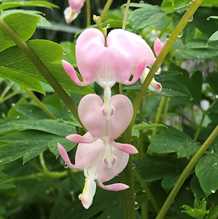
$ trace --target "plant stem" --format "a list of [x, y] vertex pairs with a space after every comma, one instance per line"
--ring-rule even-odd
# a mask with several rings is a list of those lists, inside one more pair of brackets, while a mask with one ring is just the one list
[[187, 11], [183, 16], [172, 33], [170, 37], [162, 50], [160, 54], [157, 58], [155, 62], [152, 66], [151, 69], [144, 82], [139, 93], [136, 97], [134, 103], [134, 115], [130, 126], [130, 130], [132, 127], [135, 122], [136, 116], [139, 109], [145, 93], [145, 91], [148, 87], [152, 80], [155, 74], [158, 70], [163, 62], [170, 51], [177, 38], [182, 32], [196, 11], [200, 6], [203, 1], [204, 0], [192, 0], [192, 4], [191, 5]]
[[128, 14], [130, 6], [131, 0], [127, 0], [127, 1], [124, 14], [123, 20], [122, 29], [125, 29], [127, 24], [128, 18]]
[[30, 98], [34, 101], [37, 106], [44, 112], [52, 119], [56, 119], [56, 118], [48, 109], [46, 105], [39, 100], [33, 92], [27, 89], [26, 88], [26, 92]]
[[10, 83], [10, 84], [6, 86], [6, 87], [3, 91], [0, 97], [0, 99], [4, 99], [4, 98], [11, 88], [12, 88], [13, 84], [14, 83]]
[[[157, 111], [155, 118], [155, 119], [154, 123], [157, 124], [161, 122], [161, 119], [164, 111], [164, 107], [166, 102], [166, 97], [162, 96], [164, 97], [161, 97], [161, 98]], [[155, 135], [157, 131], [157, 127], [155, 127], [153, 131], [153, 135]]]
[[17, 182], [19, 181], [32, 180], [36, 180], [40, 178], [48, 178], [46, 177], [53, 179], [57, 179], [66, 177], [68, 175], [68, 171], [65, 171], [61, 172], [41, 172], [29, 175], [16, 177], [11, 178], [7, 180], [3, 181], [3, 183]]
[[124, 176], [130, 188], [127, 190], [123, 192], [122, 206], [123, 210], [124, 217], [122, 218], [129, 219], [136, 219], [135, 202], [134, 182], [133, 171], [132, 173], [133, 165], [133, 164], [131, 160], [130, 160], [128, 165], [125, 171], [124, 172]]
[[162, 117], [165, 122], [165, 120], [168, 112], [170, 100], [170, 97], [166, 97], [166, 101], [164, 109], [163, 116]]
[[47, 67], [35, 53], [27, 44], [27, 43], [23, 41], [17, 33], [1, 18], [0, 19], [0, 29], [10, 37], [15, 43], [31, 61], [36, 67], [37, 68], [39, 72], [47, 81], [52, 87], [55, 91], [57, 95], [58, 95], [73, 114], [77, 119], [77, 115], [76, 106], [70, 97], [65, 91], [62, 87], [57, 81]]
[[50, 172], [49, 171], [46, 165], [44, 158], [43, 152], [42, 152], [39, 157], [40, 161], [40, 163], [44, 172], [46, 173]]
[[162, 207], [157, 216], [156, 219], [163, 219], [167, 213], [170, 207], [173, 203], [177, 195], [185, 181], [190, 175], [192, 173], [193, 169], [199, 160], [204, 154], [207, 150], [209, 146], [210, 145], [211, 145], [218, 135], [218, 126], [215, 127], [215, 128], [207, 139], [204, 143], [195, 154], [189, 162], [181, 174], [176, 183], [174, 187], [168, 196]]
[[143, 204], [142, 202], [141, 211], [142, 219], [149, 219], [149, 211], [148, 213], [149, 204], [147, 198]]
[[86, 27], [89, 27], [91, 24], [91, 4], [90, 0], [86, 0]]
[[204, 120], [206, 115], [205, 112], [202, 112], [202, 117], [200, 122], [198, 126], [194, 136], [194, 139], [196, 142], [200, 134]]
[[147, 198], [150, 202], [156, 213], [157, 211], [158, 213], [159, 207], [156, 200], [151, 191], [148, 185], [141, 177], [137, 171], [135, 169], [134, 173], [137, 180], [141, 186], [142, 189], [145, 190], [147, 197]]
[[113, 2], [113, 0], [107, 0], [107, 1], [101, 13], [101, 14], [100, 18], [98, 22], [100, 22], [100, 23], [104, 21], [111, 6]]

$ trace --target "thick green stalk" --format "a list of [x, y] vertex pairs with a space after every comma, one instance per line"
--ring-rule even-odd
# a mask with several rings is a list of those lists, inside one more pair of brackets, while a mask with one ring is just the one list
[[86, 0], [86, 25], [88, 28], [91, 24], [91, 4], [90, 0]]
[[132, 127], [135, 122], [136, 116], [139, 109], [142, 101], [145, 94], [145, 90], [147, 89], [153, 78], [155, 74], [161, 66], [165, 59], [168, 54], [169, 53], [177, 38], [182, 32], [188, 23], [192, 18], [197, 9], [198, 9], [203, 1], [204, 0], [191, 0], [192, 4], [191, 5], [187, 11], [183, 16], [172, 33], [170, 37], [162, 50], [160, 54], [157, 58], [155, 62], [152, 66], [150, 71], [143, 84], [139, 93], [136, 97], [134, 103], [134, 115], [131, 124], [130, 129], [132, 129]]
[[173, 203], [177, 195], [184, 183], [187, 178], [189, 177], [193, 170], [195, 166], [199, 160], [204, 154], [207, 150], [208, 148], [218, 136], [218, 126], [216, 126], [216, 127], [212, 132], [208, 138], [195, 154], [189, 162], [181, 174], [176, 183], [174, 187], [168, 196], [162, 207], [157, 216], [156, 219], [164, 219], [169, 209]]
[[128, 18], [128, 14], [130, 6], [131, 0], [127, 0], [127, 1], [124, 13], [123, 20], [122, 29], [125, 29], [127, 24]]
[[[163, 114], [166, 101], [166, 97], [163, 96], [163, 98], [162, 96], [157, 110], [154, 123], [157, 124], [161, 122], [161, 119]], [[153, 131], [153, 135], [155, 135], [157, 131], [157, 127], [155, 127], [155, 129]]]
[[100, 23], [104, 21], [112, 4], [113, 2], [113, 0], [107, 0], [107, 1], [102, 11], [100, 18], [98, 22]]
[[132, 169], [134, 168], [131, 160], [130, 160], [128, 165], [124, 172], [124, 176], [126, 181], [130, 188], [127, 190], [123, 192], [122, 203], [123, 212], [124, 216], [123, 218], [128, 219], [136, 219], [135, 203], [135, 199], [134, 182], [134, 178]]
[[201, 120], [197, 128], [194, 136], [194, 140], [197, 141], [199, 136], [201, 132], [202, 126], [206, 115], [205, 112], [203, 112]]
[[70, 97], [61, 86], [53, 76], [49, 70], [46, 66], [35, 53], [27, 44], [28, 43], [24, 42], [16, 32], [16, 31], [11, 28], [1, 17], [0, 20], [0, 29], [10, 37], [15, 43], [31, 61], [42, 75], [52, 87], [55, 91], [56, 93], [69, 109], [77, 119], [77, 115], [76, 106]]

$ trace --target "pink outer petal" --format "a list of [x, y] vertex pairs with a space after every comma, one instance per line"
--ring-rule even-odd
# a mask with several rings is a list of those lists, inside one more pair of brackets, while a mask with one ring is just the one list
[[99, 61], [104, 53], [105, 47], [105, 39], [103, 34], [100, 30], [93, 28], [89, 28], [82, 32], [77, 40], [76, 45], [76, 58], [78, 67], [82, 76], [85, 81], [93, 82], [96, 81], [96, 75], [99, 70], [99, 64], [101, 67], [102, 63], [99, 62]]
[[146, 64], [143, 63], [139, 64], [136, 68], [136, 70], [134, 74], [133, 73], [133, 78], [130, 80], [123, 82], [125, 85], [131, 85], [135, 83], [135, 82], [139, 80], [139, 79], [143, 73], [144, 71], [145, 65]]
[[76, 166], [80, 169], [87, 169], [93, 166], [98, 160], [98, 159], [103, 157], [105, 149], [105, 147], [102, 141], [103, 140], [96, 140], [95, 142], [91, 143], [82, 143], [78, 145], [75, 158], [75, 162]]
[[91, 143], [95, 141], [96, 140], [88, 131], [86, 134], [82, 136], [78, 134], [73, 134], [66, 136], [66, 139], [74, 143]]
[[121, 151], [113, 147], [113, 154], [116, 158], [116, 161], [114, 165], [110, 168], [105, 164], [104, 159], [101, 160], [101, 163], [98, 164], [97, 175], [98, 181], [101, 182], [105, 182], [110, 180], [119, 174], [124, 170], [127, 165], [129, 159], [129, 155], [128, 154]]
[[67, 152], [63, 146], [64, 145], [58, 144], [57, 147], [58, 147], [58, 151], [60, 155], [64, 161], [67, 166], [67, 167], [72, 168], [76, 168], [76, 166], [72, 164], [70, 160]]
[[[85, 128], [95, 137], [104, 137], [106, 133], [106, 117], [103, 111], [103, 103], [102, 99], [98, 96], [94, 94], [89, 94], [82, 98], [79, 104], [78, 110], [78, 114], [81, 121]], [[111, 140], [117, 138], [125, 131], [129, 124], [132, 118], [133, 114], [133, 108], [130, 100], [126, 96], [122, 95], [116, 95], [111, 97], [111, 101], [113, 108], [113, 114], [111, 115], [110, 136]]]
[[116, 192], [125, 190], [129, 188], [129, 186], [125, 184], [121, 183], [117, 183], [106, 185], [105, 185], [102, 183], [98, 183], [99, 187], [100, 187], [105, 190], [110, 191], [114, 191]]
[[108, 35], [107, 39], [107, 43], [108, 47], [116, 49], [126, 54], [130, 63], [131, 69], [127, 69], [132, 73], [132, 72], [136, 67], [142, 63], [146, 64], [145, 65], [145, 66], [149, 66], [153, 64], [155, 60], [155, 57], [152, 51], [152, 50], [146, 42], [139, 36], [131, 32], [120, 29], [116, 29], [111, 31]]
[[68, 0], [68, 3], [69, 5], [72, 9], [73, 10], [76, 12], [79, 12], [83, 6], [85, 2], [85, 0]]
[[159, 55], [165, 44], [166, 43], [162, 42], [159, 38], [157, 38], [154, 43], [154, 51], [157, 57]]
[[160, 92], [162, 91], [162, 87], [161, 83], [157, 82], [154, 78], [149, 86], [149, 89], [153, 91]]
[[[153, 64], [155, 58], [153, 52], [147, 44], [142, 38], [135, 34], [121, 29], [114, 30], [110, 32], [107, 38], [107, 42], [105, 42], [105, 38], [103, 34], [98, 30], [93, 28], [89, 28], [82, 32], [77, 41], [76, 46], [76, 56], [78, 67], [85, 81], [89, 81], [90, 83], [96, 81], [101, 85], [106, 82], [118, 82], [127, 84], [131, 84], [136, 82], [139, 78], [142, 73], [142, 69], [146, 66]], [[133, 80], [129, 81], [132, 74], [134, 76]]]
[[65, 71], [74, 83], [80, 86], [85, 86], [91, 83], [88, 81], [83, 81], [85, 82], [80, 81], [80, 80], [77, 75], [77, 73], [72, 65], [68, 62], [64, 60], [63, 59], [62, 63]]
[[115, 147], [124, 152], [128, 154], [137, 154], [138, 152], [138, 151], [133, 145], [127, 144], [118, 143], [114, 142], [113, 145]]

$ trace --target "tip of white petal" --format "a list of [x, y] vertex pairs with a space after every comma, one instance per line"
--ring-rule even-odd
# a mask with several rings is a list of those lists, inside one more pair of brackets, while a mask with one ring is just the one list
[[87, 199], [81, 194], [80, 193], [79, 198], [82, 204], [85, 209], [89, 209], [92, 203], [89, 203], [91, 202]]
[[65, 20], [67, 24], [69, 24], [74, 21], [77, 17], [79, 13], [80, 12], [77, 12], [73, 11], [71, 7], [67, 7], [64, 12]]

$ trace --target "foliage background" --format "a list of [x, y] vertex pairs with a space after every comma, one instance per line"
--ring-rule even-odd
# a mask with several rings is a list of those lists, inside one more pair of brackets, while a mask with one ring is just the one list
[[[64, 140], [65, 135], [78, 131], [83, 132], [78, 122], [57, 97], [52, 89], [41, 76], [38, 71], [16, 46], [0, 32], [0, 73], [1, 81], [0, 110], [1, 114], [0, 129], [0, 219], [36, 218], [45, 219], [96, 218], [100, 219], [110, 218], [114, 219], [123, 218], [123, 207], [124, 193], [110, 193], [98, 189], [93, 207], [87, 211], [82, 208], [77, 198], [83, 186], [83, 178], [82, 173], [73, 173], [63, 168], [63, 163], [57, 158], [56, 143], [61, 142], [70, 150], [75, 146]], [[204, 6], [199, 9], [183, 33], [178, 39], [173, 49], [162, 67], [162, 73], [156, 78], [163, 84], [163, 91], [159, 93], [147, 91], [142, 107], [133, 130], [133, 141], [140, 151], [133, 161], [136, 167], [134, 192], [136, 199], [134, 207], [137, 213], [137, 218], [155, 218], [156, 213], [172, 188], [176, 180], [190, 158], [217, 124], [218, 120], [218, 76], [217, 72], [218, 48], [218, 37], [215, 33], [218, 29], [218, 5], [216, 0], [204, 0]], [[51, 1], [60, 7], [53, 10], [49, 9], [32, 7], [27, 10], [40, 10], [50, 23], [34, 12], [10, 11], [8, 15], [1, 11], [1, 16], [17, 30], [25, 41], [31, 39], [46, 39], [50, 41], [32, 40], [28, 41], [28, 45], [36, 52], [52, 73], [70, 95], [73, 100], [77, 105], [81, 96], [94, 91], [101, 94], [101, 90], [96, 85], [82, 89], [73, 85], [63, 71], [60, 62], [63, 57], [72, 63], [76, 63], [74, 55], [74, 42], [80, 31], [86, 27], [85, 8], [71, 27], [64, 24], [63, 11], [67, 4], [63, 1]], [[171, 219], [205, 218], [212, 219], [218, 219], [218, 142], [217, 139], [205, 155], [198, 163], [193, 173], [185, 183], [167, 217]], [[132, 7], [129, 16], [127, 29], [141, 35], [152, 45], [155, 38], [160, 35], [162, 39], [167, 39], [184, 12], [190, 2], [186, 0], [178, 1], [174, 0], [152, 1], [136, 2], [136, 7]], [[123, 8], [121, 6], [127, 2], [115, 0], [105, 24], [112, 28], [122, 27]], [[124, 92], [134, 99], [140, 87], [140, 83], [130, 87], [124, 87]], [[104, 1], [97, 0], [92, 2], [92, 10], [96, 15], [104, 5]], [[202, 100], [207, 100], [209, 104], [209, 109], [202, 108]], [[0, 1], [0, 8], [10, 1]], [[74, 156], [75, 149], [70, 153]], [[126, 181], [121, 175], [120, 180]], [[114, 91], [118, 90], [117, 86]]]

